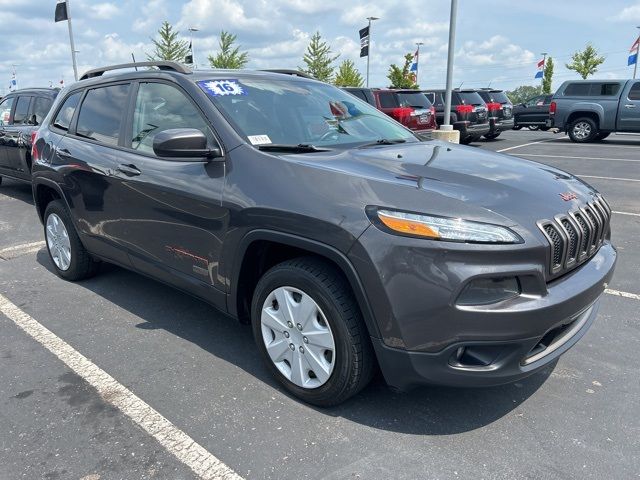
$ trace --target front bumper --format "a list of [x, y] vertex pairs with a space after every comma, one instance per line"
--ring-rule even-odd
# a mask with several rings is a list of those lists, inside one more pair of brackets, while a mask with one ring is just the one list
[[[350, 255], [368, 293], [381, 338], [372, 338], [382, 372], [390, 385], [403, 389], [417, 384], [432, 383], [455, 385], [491, 385], [509, 382], [528, 375], [550, 363], [579, 340], [590, 326], [596, 314], [598, 300], [612, 277], [617, 257], [614, 247], [607, 241], [591, 259], [567, 274], [550, 282], [546, 282], [546, 245], [532, 243], [509, 246], [461, 244], [396, 237], [390, 246], [388, 234], [371, 227], [362, 235]], [[457, 298], [471, 279], [486, 277], [517, 277], [523, 290], [520, 296], [490, 305], [462, 306], [457, 304]], [[530, 363], [526, 360], [538, 344], [558, 340], [582, 320], [581, 327], [552, 350]], [[475, 365], [467, 361], [467, 354], [487, 360], [485, 364]], [[461, 348], [465, 349], [461, 362], [456, 361]]]

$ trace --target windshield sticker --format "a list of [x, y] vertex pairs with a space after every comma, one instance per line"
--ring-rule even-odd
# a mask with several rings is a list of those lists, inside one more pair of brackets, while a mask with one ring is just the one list
[[197, 82], [200, 87], [208, 94], [212, 96], [243, 95], [247, 95], [247, 93], [239, 83], [238, 80], [229, 79], [227, 80], [210, 80]]
[[248, 136], [248, 138], [252, 145], [258, 145], [271, 144], [272, 142], [269, 137], [269, 136], [265, 134], [263, 135], [252, 135]]

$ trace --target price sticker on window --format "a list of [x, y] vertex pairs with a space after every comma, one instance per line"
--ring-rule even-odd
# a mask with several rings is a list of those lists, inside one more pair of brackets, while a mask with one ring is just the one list
[[211, 80], [198, 82], [198, 85], [208, 94], [212, 96], [244, 95], [248, 95], [246, 92], [236, 79], [228, 79], [226, 80]]

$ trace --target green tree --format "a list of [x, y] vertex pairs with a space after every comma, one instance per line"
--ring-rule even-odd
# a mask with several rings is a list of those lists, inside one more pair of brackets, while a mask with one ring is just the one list
[[317, 31], [312, 37], [310, 43], [307, 48], [307, 52], [303, 55], [303, 61], [306, 65], [306, 68], [299, 67], [299, 69], [319, 80], [327, 82], [331, 81], [334, 71], [333, 63], [340, 55], [332, 56], [332, 52], [330, 47], [326, 42], [322, 41], [320, 33]]
[[518, 87], [511, 91], [506, 91], [507, 95], [513, 104], [518, 104], [522, 103], [531, 98], [542, 94], [542, 88], [539, 86], [532, 86], [524, 85]]
[[219, 43], [220, 51], [214, 56], [209, 54], [208, 59], [211, 67], [223, 69], [243, 69], [249, 60], [247, 52], [240, 52], [240, 47], [238, 46], [234, 48], [234, 44], [236, 39], [236, 35], [231, 34], [225, 31], [221, 31]]
[[578, 51], [573, 54], [571, 63], [565, 65], [567, 69], [576, 71], [584, 80], [589, 76], [594, 74], [597, 70], [599, 65], [601, 65], [605, 60], [605, 56], [600, 56], [595, 48], [591, 44], [587, 44], [583, 51]]
[[351, 60], [345, 60], [338, 66], [338, 71], [335, 77], [334, 82], [335, 85], [341, 87], [359, 87], [363, 86], [363, 79], [360, 73], [355, 66], [354, 62]]
[[545, 63], [543, 75], [542, 88], [542, 94], [552, 94], [552, 79], [554, 72], [554, 65], [553, 60], [550, 56]]
[[186, 56], [189, 51], [189, 46], [187, 40], [179, 40], [179, 31], [174, 31], [172, 26], [168, 21], [164, 21], [161, 26], [155, 39], [151, 38], [154, 45], [154, 50], [152, 54], [146, 54], [149, 61], [158, 61], [162, 60], [171, 61], [184, 62]]
[[409, 53], [404, 56], [404, 66], [401, 68], [394, 64], [390, 64], [389, 72], [387, 76], [390, 82], [390, 88], [415, 89], [419, 88], [415, 81], [415, 77], [410, 71], [410, 66], [413, 60], [413, 53]]

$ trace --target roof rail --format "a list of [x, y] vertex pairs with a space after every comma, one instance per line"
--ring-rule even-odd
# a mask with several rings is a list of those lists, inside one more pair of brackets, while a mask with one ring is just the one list
[[316, 78], [306, 73], [297, 70], [287, 69], [263, 69], [261, 71], [288, 75], [317, 80]]
[[149, 61], [145, 62], [141, 62], [121, 64], [98, 68], [87, 71], [79, 79], [83, 80], [100, 76], [109, 71], [131, 68], [144, 67], [157, 67], [159, 70], [172, 71], [185, 74], [189, 74], [193, 72], [185, 66], [179, 63], [171, 61]]

